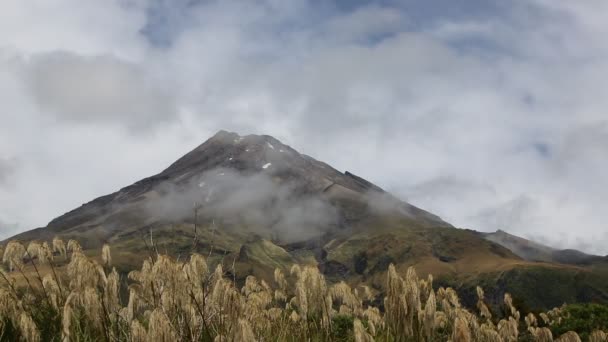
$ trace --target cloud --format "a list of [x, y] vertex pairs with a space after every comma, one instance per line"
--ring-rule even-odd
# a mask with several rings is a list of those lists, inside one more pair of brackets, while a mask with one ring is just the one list
[[586, 251], [607, 254], [605, 229], [606, 214], [601, 205], [607, 201], [606, 123], [604, 85], [608, 75], [608, 50], [605, 46], [607, 5], [602, 0], [572, 3], [542, 0], [508, 3], [480, 1], [455, 2], [443, 0], [433, 6], [416, 1], [351, 2], [275, 1], [250, 2], [121, 0], [84, 4], [70, 0], [60, 0], [51, 5], [38, 1], [3, 3], [0, 8], [6, 29], [0, 31], [0, 90], [3, 95], [3, 110], [0, 114], [0, 154], [19, 157], [20, 169], [12, 174], [13, 188], [2, 193], [0, 203], [10, 215], [5, 220], [22, 223], [23, 229], [43, 225], [51, 218], [99, 195], [105, 194], [158, 171], [221, 128], [242, 133], [267, 133], [341, 170], [350, 170], [456, 225], [485, 231], [500, 228], [526, 236], [546, 236], [549, 242], [565, 247], [585, 246]]
[[287, 242], [294, 242], [317, 237], [327, 229], [334, 228], [338, 225], [337, 210], [327, 201], [318, 196], [297, 194], [293, 184], [279, 184], [264, 173], [243, 174], [230, 169], [218, 169], [209, 170], [193, 179], [175, 184], [166, 184], [155, 190], [158, 196], [144, 207], [145, 215], [159, 220], [170, 219], [192, 219], [194, 207], [200, 207], [200, 216], [221, 219], [225, 225], [246, 226], [253, 232]]
[[10, 159], [0, 158], [0, 186], [7, 185], [10, 181], [10, 179], [16, 171], [17, 167], [17, 161], [14, 159]]
[[1, 219], [0, 220], [0, 233], [4, 236], [10, 236], [10, 235], [18, 233], [22, 228], [19, 224], [15, 223], [10, 223], [6, 222]]
[[158, 80], [150, 76], [141, 66], [109, 56], [82, 56], [66, 52], [55, 52], [35, 55], [27, 64], [27, 85], [35, 101], [43, 110], [53, 114], [60, 120], [89, 124], [118, 122], [126, 125], [133, 130], [144, 130], [152, 126], [163, 123], [177, 115], [175, 101], [168, 89]]

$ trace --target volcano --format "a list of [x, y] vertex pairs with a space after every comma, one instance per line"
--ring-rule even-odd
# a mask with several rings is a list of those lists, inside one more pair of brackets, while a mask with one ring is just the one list
[[[372, 183], [350, 172], [341, 172], [329, 165], [303, 154], [268, 135], [242, 135], [221, 131], [159, 173], [105, 196], [100, 197], [50, 221], [47, 226], [29, 231], [10, 238], [23, 241], [48, 240], [55, 236], [78, 240], [88, 253], [95, 254], [105, 242], [112, 246], [115, 264], [123, 271], [136, 267], [152, 253], [161, 252], [180, 258], [194, 252], [204, 254], [211, 263], [224, 263], [236, 279], [250, 274], [270, 279], [274, 268], [287, 269], [296, 263], [317, 265], [330, 281], [345, 280], [352, 283], [367, 283], [379, 291], [383, 290], [386, 268], [392, 263], [403, 271], [414, 264], [420, 274], [433, 273], [437, 284], [473, 289], [477, 283], [485, 284], [489, 300], [499, 303], [506, 290], [535, 308], [548, 308], [566, 301], [608, 301], [608, 268], [602, 257], [587, 265], [561, 263], [552, 259], [533, 260], [517, 254], [519, 250], [501, 239], [471, 230], [455, 228], [440, 217], [401, 200]], [[561, 283], [559, 291], [552, 288], [556, 281]], [[534, 282], [533, 289], [521, 287]], [[471, 291], [471, 305], [475, 297]]]

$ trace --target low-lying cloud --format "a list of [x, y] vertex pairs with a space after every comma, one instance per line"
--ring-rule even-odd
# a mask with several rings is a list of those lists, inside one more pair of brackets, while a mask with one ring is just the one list
[[258, 234], [284, 242], [294, 242], [317, 237], [328, 229], [335, 228], [338, 223], [338, 215], [336, 210], [329, 202], [317, 195], [304, 195], [296, 193], [293, 183], [278, 183], [265, 173], [260, 173], [244, 175], [234, 170], [220, 168], [208, 171], [185, 182], [173, 183], [164, 183], [154, 191], [160, 196], [146, 204], [146, 215], [162, 220], [193, 220], [195, 206], [201, 218], [210, 219], [218, 219], [230, 225], [245, 226]]

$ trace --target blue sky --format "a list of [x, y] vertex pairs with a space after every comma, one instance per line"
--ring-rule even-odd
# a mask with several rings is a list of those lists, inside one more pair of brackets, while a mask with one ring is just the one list
[[7, 236], [17, 231], [45, 225], [49, 220], [87, 201], [159, 171], [220, 129], [273, 135], [302, 152], [369, 179], [414, 204], [434, 212], [455, 225], [485, 231], [501, 229], [559, 247], [573, 247], [600, 254], [608, 254], [608, 216], [603, 206], [608, 200], [608, 124], [606, 82], [608, 78], [607, 3], [602, 0], [575, 2], [563, 0], [469, 1], [322, 1], [318, 0], [212, 1], [181, 0], [27, 1], [8, 0], [0, 4], [0, 90], [3, 94], [0, 131], [0, 235]]

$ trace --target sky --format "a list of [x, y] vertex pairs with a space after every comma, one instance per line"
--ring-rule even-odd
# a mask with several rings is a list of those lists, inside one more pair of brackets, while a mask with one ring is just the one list
[[268, 134], [306, 154], [363, 177], [458, 226], [483, 231], [500, 229], [560, 248], [577, 248], [594, 254], [608, 254], [608, 48], [608, 3], [604, 0], [483, 0], [376, 1], [308, 0], [213, 1], [205, 0], [6, 0], [0, 4], [0, 238], [47, 224], [50, 220], [93, 199], [157, 173], [221, 129], [247, 134]]

